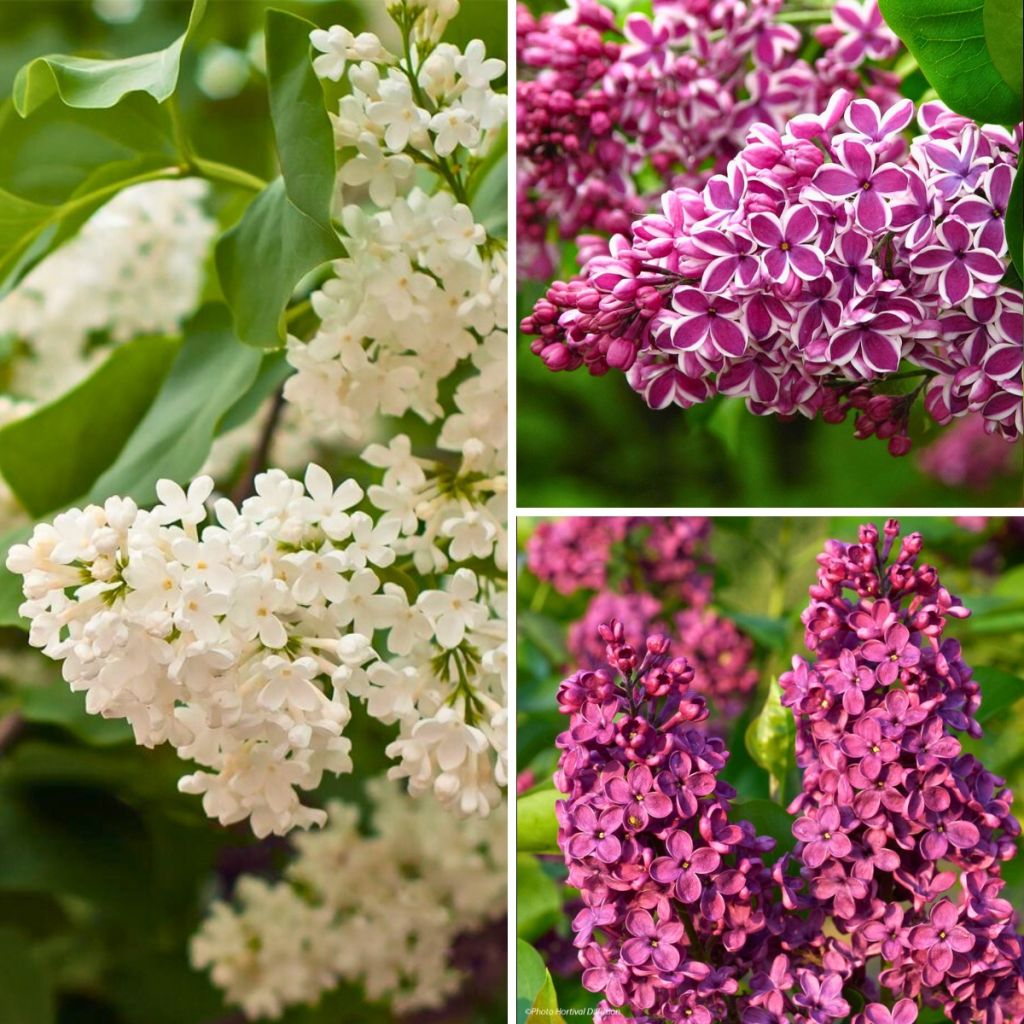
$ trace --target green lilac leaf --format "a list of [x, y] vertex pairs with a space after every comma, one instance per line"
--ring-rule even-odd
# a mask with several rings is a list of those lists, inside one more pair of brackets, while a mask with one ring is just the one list
[[1020, 279], [1024, 281], [1024, 178], [1018, 169], [1015, 174], [1010, 197], [1006, 213], [1006, 234], [1010, 257]]
[[547, 972], [543, 959], [533, 946], [521, 939], [516, 940], [516, 993], [517, 1021], [522, 1024], [527, 1020], [529, 1012], [544, 985]]
[[562, 914], [562, 895], [560, 885], [545, 872], [537, 858], [530, 854], [520, 852], [517, 856], [516, 873], [516, 930], [519, 937], [530, 942], [538, 938], [557, 924]]
[[558, 822], [555, 813], [555, 804], [565, 797], [554, 788], [545, 788], [524, 795], [516, 801], [516, 824], [517, 850], [532, 853], [557, 853]]
[[772, 837], [777, 842], [774, 851], [768, 855], [768, 860], [773, 861], [783, 854], [792, 850], [795, 845], [795, 839], [791, 831], [793, 818], [784, 808], [774, 801], [763, 799], [735, 800], [732, 805], [731, 821], [747, 820], [754, 826], [758, 834]]
[[1024, 88], [1024, 8], [1019, 0], [984, 0], [983, 21], [986, 45], [993, 63], [1007, 85], [1019, 96]]
[[1024, 697], [1024, 679], [997, 668], [982, 666], [973, 668], [973, 676], [981, 687], [981, 705], [976, 715], [978, 722], [984, 725], [1004, 715], [1015, 704]]
[[182, 52], [205, 10], [207, 0], [194, 0], [185, 32], [164, 49], [121, 59], [105, 60], [57, 54], [38, 57], [21, 68], [16, 75], [13, 88], [13, 100], [19, 115], [26, 117], [56, 95], [65, 105], [75, 108], [107, 109], [117, 105], [126, 95], [139, 92], [148, 94], [158, 102], [167, 101], [177, 87]]
[[115, 349], [91, 376], [53, 402], [0, 429], [0, 472], [21, 504], [36, 518], [60, 509], [89, 492], [96, 480], [114, 461], [146, 413], [159, 390], [179, 349], [176, 339], [143, 337]]
[[299, 281], [318, 267], [345, 254], [330, 221], [330, 206], [334, 188], [335, 162], [333, 131], [325, 108], [322, 89], [311, 65], [309, 33], [314, 26], [301, 18], [278, 11], [267, 12], [268, 85], [274, 131], [282, 174], [254, 199], [239, 222], [221, 237], [216, 250], [216, 264], [224, 296], [233, 314], [237, 334], [245, 344], [275, 349], [285, 341], [285, 310]]
[[[921, 69], [942, 100], [957, 113], [983, 123], [1016, 124], [1021, 118], [1022, 99], [1020, 89], [1009, 86], [995, 64], [988, 45], [984, 13], [986, 4], [975, 0], [880, 0], [880, 9], [887, 24], [901, 39], [917, 60]], [[1001, 15], [990, 15], [993, 34]], [[1013, 32], [1012, 24], [1003, 23], [1002, 32]], [[1000, 52], [1000, 63], [1007, 58]]]
[[259, 351], [238, 341], [231, 330], [230, 318], [223, 304], [203, 307], [184, 327], [184, 341], [157, 395], [114, 462], [93, 484], [89, 500], [101, 502], [110, 495], [131, 496], [145, 506], [154, 500], [156, 482], [164, 477], [181, 482], [189, 481], [205, 463], [223, 417], [253, 387], [261, 368], [262, 357]]
[[51, 984], [26, 941], [26, 936], [20, 931], [7, 926], [0, 928], [0, 1019], [11, 1024], [53, 1024], [56, 1018], [55, 1003]]
[[777, 787], [781, 787], [788, 773], [793, 756], [795, 729], [792, 713], [781, 704], [781, 688], [776, 680], [772, 680], [763, 705], [758, 715], [751, 722], [745, 737], [747, 749], [756, 763], [767, 771]]

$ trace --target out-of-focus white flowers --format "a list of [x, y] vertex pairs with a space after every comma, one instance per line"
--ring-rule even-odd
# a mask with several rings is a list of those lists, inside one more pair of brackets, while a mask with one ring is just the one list
[[26, 351], [11, 363], [10, 392], [24, 398], [45, 401], [55, 398], [87, 376], [109, 354], [109, 346], [146, 334], [174, 334], [197, 304], [204, 280], [204, 260], [217, 228], [203, 206], [209, 187], [200, 179], [146, 182], [123, 190], [95, 213], [77, 235], [38, 264], [0, 303], [0, 336], [11, 335]]
[[505, 851], [506, 817], [504, 809], [486, 819], [451, 819], [431, 803], [412, 800], [382, 779], [366, 785], [374, 806], [370, 836], [360, 835], [357, 808], [336, 802], [328, 805], [325, 829], [295, 838], [296, 856], [286, 870], [286, 880], [275, 884], [244, 876], [236, 888], [232, 902], [217, 901], [191, 944], [192, 963], [207, 969], [227, 1000], [241, 1007], [249, 1018], [278, 1017], [290, 1005], [315, 1002], [323, 991], [344, 980], [361, 984], [369, 1000], [387, 1000], [396, 1013], [440, 1006], [457, 991], [462, 978], [451, 962], [451, 944], [459, 934], [473, 932], [506, 913]]

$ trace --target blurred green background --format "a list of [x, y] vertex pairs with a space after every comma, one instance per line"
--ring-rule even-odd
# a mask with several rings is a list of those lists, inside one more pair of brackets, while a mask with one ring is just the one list
[[[225, 829], [205, 816], [198, 798], [177, 793], [177, 779], [190, 769], [167, 748], [150, 751], [136, 747], [128, 724], [86, 715], [83, 695], [70, 693], [57, 665], [29, 649], [24, 632], [0, 628], [0, 1024], [241, 1024], [242, 1016], [226, 1006], [206, 975], [189, 967], [187, 946], [213, 896], [226, 895], [238, 874], [249, 871], [274, 877], [290, 853], [286, 840], [256, 841], [246, 825]], [[269, 178], [276, 173], [266, 90], [259, 57], [264, 16], [269, 6], [294, 12], [323, 27], [340, 22], [353, 29], [392, 33], [383, 2], [304, 2], [300, 0], [210, 0], [205, 17], [184, 55], [179, 96], [190, 136], [202, 154]], [[164, 47], [183, 30], [191, 4], [185, 0], [5, 1], [0, 4], [0, 96], [6, 109], [17, 68], [38, 55], [54, 52], [121, 57]], [[501, 927], [474, 941], [465, 989], [444, 1011], [406, 1015], [405, 1024], [491, 1024], [505, 1019], [505, 937]], [[390, 766], [383, 749], [395, 733], [355, 709], [350, 727], [357, 774], [328, 780], [311, 799], [320, 804], [337, 797], [367, 808], [361, 784]], [[357, 990], [343, 986], [315, 1008], [297, 1008], [280, 1019], [288, 1024], [391, 1024], [395, 1016], [383, 1005], [366, 1003]], [[446, 37], [459, 44], [482, 37], [490, 53], [505, 57], [507, 5], [501, 0], [465, 0]], [[238, 216], [229, 202], [216, 210], [223, 224]]]
[[[1024, 518], [975, 519], [901, 516], [903, 532], [920, 531], [925, 541], [922, 560], [937, 566], [943, 582], [973, 613], [966, 621], [950, 621], [946, 634], [961, 641], [964, 658], [982, 682], [982, 704], [978, 716], [985, 732], [980, 740], [958, 738], [991, 771], [1005, 778], [1015, 793], [1014, 814], [1024, 822]], [[752, 758], [745, 741], [746, 729], [763, 704], [770, 681], [788, 666], [794, 653], [807, 657], [800, 620], [817, 567], [815, 558], [828, 538], [853, 541], [862, 517], [759, 517], [742, 515], [714, 518], [710, 546], [714, 562], [711, 608], [735, 623], [753, 639], [760, 682], [745, 711], [729, 725], [725, 737], [731, 757], [722, 775], [737, 788], [739, 800], [763, 800], [769, 797], [768, 775]], [[519, 794], [548, 787], [559, 758], [554, 739], [568, 726], [556, 703], [557, 685], [573, 670], [565, 647], [568, 626], [582, 617], [594, 591], [562, 595], [533, 576], [525, 566], [524, 547], [540, 519], [518, 519], [517, 762]], [[570, 928], [576, 892], [564, 886], [565, 870], [560, 857], [519, 853], [516, 921], [519, 939], [536, 946], [552, 975], [560, 1007], [581, 1010], [596, 1007], [597, 996], [582, 988]], [[1024, 910], [1024, 854], [1001, 868], [1007, 883], [1003, 896]], [[785, 784], [786, 801], [800, 790], [800, 775], [792, 763]], [[870, 517], [881, 529], [884, 518]]]
[[[853, 439], [852, 419], [838, 426], [799, 417], [791, 422], [751, 415], [739, 399], [717, 399], [696, 408], [653, 411], [629, 387], [621, 372], [593, 378], [584, 371], [552, 373], [529, 350], [529, 339], [520, 335], [517, 358], [518, 503], [523, 507], [849, 507], [888, 505], [894, 507], [1006, 507], [1024, 504], [1024, 445], [1012, 445], [1011, 470], [980, 491], [947, 486], [922, 472], [916, 458], [942, 431], [919, 415], [912, 433], [916, 446], [907, 457], [890, 457], [883, 441]], [[519, 285], [519, 318], [528, 313], [541, 289], [530, 282]]]

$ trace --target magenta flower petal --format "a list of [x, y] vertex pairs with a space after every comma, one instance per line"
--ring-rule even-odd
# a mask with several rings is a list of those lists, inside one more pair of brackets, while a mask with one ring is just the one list
[[898, 338], [873, 332], [865, 332], [862, 349], [866, 363], [874, 370], [879, 373], [891, 373], [897, 370], [900, 362], [901, 346]]
[[755, 214], [750, 221], [750, 230], [755, 239], [766, 247], [776, 246], [782, 243], [784, 236], [782, 228], [776, 216], [769, 214]]
[[825, 271], [825, 265], [824, 258], [818, 250], [805, 246], [797, 246], [789, 252], [789, 262], [795, 273], [805, 280], [814, 280], [823, 275]]
[[858, 179], [846, 169], [834, 164], [823, 166], [817, 171], [812, 183], [823, 193], [833, 198], [845, 198], [855, 193], [860, 187]]
[[889, 208], [873, 188], [861, 191], [856, 200], [855, 204], [857, 224], [874, 235], [882, 232], [889, 224], [891, 217]]
[[970, 292], [971, 282], [970, 274], [962, 261], [954, 261], [944, 272], [940, 280], [939, 286], [940, 292], [947, 303], [951, 305], [956, 305], [963, 301]]
[[710, 332], [711, 338], [716, 348], [724, 355], [734, 357], [739, 357], [746, 351], [747, 343], [744, 334], [736, 324], [720, 317], [711, 318]]

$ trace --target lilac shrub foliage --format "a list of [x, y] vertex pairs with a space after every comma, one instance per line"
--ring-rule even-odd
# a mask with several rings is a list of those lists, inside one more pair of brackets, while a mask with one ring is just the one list
[[[793, 804], [795, 849], [774, 860], [774, 839], [759, 835], [734, 804], [737, 792], [719, 776], [729, 756], [722, 739], [705, 734], [706, 700], [693, 690], [694, 669], [663, 634], [628, 643], [624, 624], [615, 620], [597, 627], [606, 651], [604, 667], [577, 671], [562, 683], [557, 700], [570, 725], [559, 737], [559, 845], [583, 905], [572, 925], [585, 988], [602, 995], [597, 1018], [604, 1024], [640, 1019], [655, 1024], [819, 1024], [853, 1018], [854, 1024], [913, 1024], [922, 1005], [938, 1006], [956, 1023], [1011, 1024], [1024, 1014], [1021, 940], [1010, 903], [1000, 897], [1000, 863], [1013, 855], [1017, 824], [1009, 812], [1010, 794], [974, 757], [963, 752], [955, 733], [981, 734], [973, 715], [981, 698], [955, 640], [943, 637], [947, 619], [968, 614], [928, 565], [918, 563], [920, 536], [907, 536], [888, 565], [899, 527], [890, 522], [881, 541], [874, 527], [862, 527], [859, 544], [828, 543], [804, 622], [813, 664], [799, 657], [779, 682], [798, 723], [797, 755], [805, 786]], [[854, 991], [867, 1000], [861, 1010], [852, 1004]]]
[[[565, 595], [587, 589], [596, 591], [581, 619], [569, 625], [567, 647], [575, 665], [597, 669], [605, 665], [605, 646], [597, 627], [614, 619], [621, 623], [626, 642], [640, 649], [650, 633], [664, 633], [672, 638], [675, 651], [686, 656], [694, 673], [691, 688], [707, 696], [720, 719], [738, 716], [757, 683], [751, 640], [732, 622], [709, 607], [712, 596], [711, 560], [708, 548], [712, 523], [703, 517], [580, 517], [541, 522], [527, 544], [528, 569]], [[611, 568], [622, 569], [613, 580]]]

